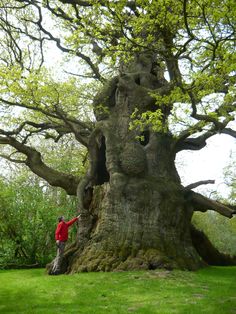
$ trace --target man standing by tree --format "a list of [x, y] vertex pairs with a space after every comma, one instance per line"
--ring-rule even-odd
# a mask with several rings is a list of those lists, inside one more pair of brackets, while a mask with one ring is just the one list
[[64, 216], [60, 216], [58, 219], [58, 224], [55, 233], [55, 237], [57, 248], [57, 255], [54, 261], [53, 268], [53, 273], [55, 274], [59, 274], [59, 272], [62, 260], [66, 242], [68, 239], [68, 228], [72, 225], [79, 219], [80, 215], [67, 222], [65, 222], [65, 220]]

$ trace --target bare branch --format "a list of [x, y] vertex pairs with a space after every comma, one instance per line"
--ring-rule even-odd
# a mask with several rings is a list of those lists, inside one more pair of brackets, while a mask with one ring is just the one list
[[224, 129], [220, 132], [231, 136], [235, 138], [236, 138], [236, 131], [230, 128], [226, 128]]
[[190, 190], [195, 188], [201, 185], [212, 184], [216, 183], [215, 182], [215, 180], [201, 180], [203, 181], [199, 181], [191, 184], [185, 187], [184, 186], [184, 191]]
[[93, 75], [84, 75], [76, 73], [71, 72], [69, 71], [63, 70], [63, 72], [68, 74], [71, 75], [84, 78], [91, 78], [95, 79], [96, 77]]

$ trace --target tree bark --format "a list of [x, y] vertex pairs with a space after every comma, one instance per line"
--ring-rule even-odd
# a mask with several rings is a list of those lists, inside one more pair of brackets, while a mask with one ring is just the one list
[[87, 242], [83, 243], [79, 247], [79, 255], [75, 254], [70, 263], [68, 270], [70, 272], [85, 271], [100, 271], [139, 269], [154, 269], [159, 267], [189, 269], [197, 269], [204, 264], [192, 245], [190, 233], [190, 222], [192, 213], [185, 207], [183, 198], [179, 197], [179, 193], [174, 186], [170, 187], [167, 183], [153, 180], [137, 179], [135, 178], [131, 179], [121, 174], [117, 173], [112, 179], [116, 182], [114, 186], [106, 182], [100, 189], [100, 201], [91, 213], [96, 219], [90, 233], [90, 237]]

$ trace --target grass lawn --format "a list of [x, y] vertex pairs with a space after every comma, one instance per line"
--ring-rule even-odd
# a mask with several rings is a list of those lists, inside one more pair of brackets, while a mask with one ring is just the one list
[[110, 314], [114, 313], [121, 314], [135, 313], [146, 314], [158, 313], [163, 314], [177, 313], [196, 314], [206, 313], [215, 314], [221, 313], [230, 314], [236, 314], [236, 267], [209, 267], [196, 272], [170, 271], [151, 271], [104, 273], [84, 273], [73, 275], [47, 276], [44, 269], [24, 270], [0, 270], [0, 313], [22, 313], [26, 314], [31, 313], [53, 314], [64, 313]]

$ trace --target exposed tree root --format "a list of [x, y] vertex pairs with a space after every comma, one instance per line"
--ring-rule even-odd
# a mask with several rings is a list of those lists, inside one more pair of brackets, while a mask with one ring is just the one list
[[221, 253], [220, 251], [215, 248], [206, 235], [201, 231], [200, 231], [193, 226], [192, 225], [191, 232], [192, 240], [195, 247], [198, 253], [208, 265], [223, 266], [225, 266], [236, 265], [236, 257]]

